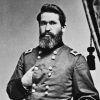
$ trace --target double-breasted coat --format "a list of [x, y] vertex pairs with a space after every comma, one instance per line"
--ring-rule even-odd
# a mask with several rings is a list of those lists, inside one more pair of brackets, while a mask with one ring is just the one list
[[[10, 98], [14, 100], [24, 100], [22, 99], [29, 100], [71, 100], [72, 97], [73, 99], [74, 100], [99, 100], [99, 96], [98, 92], [95, 87], [89, 70], [87, 63], [84, 57], [85, 56], [83, 56], [77, 52], [72, 50], [72, 49], [65, 45], [61, 45], [63, 46], [59, 46], [50, 51], [44, 51], [38, 47], [35, 48], [22, 53], [21, 57], [19, 59], [18, 63], [14, 72], [7, 86], [7, 92]], [[26, 89], [23, 86], [21, 82], [21, 79], [26, 72], [33, 66], [34, 66], [34, 71], [32, 79], [33, 83], [32, 86], [31, 86]]]

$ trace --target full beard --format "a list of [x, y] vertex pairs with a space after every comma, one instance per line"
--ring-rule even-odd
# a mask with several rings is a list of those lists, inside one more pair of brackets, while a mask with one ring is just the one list
[[[42, 35], [40, 35], [39, 40], [39, 45], [41, 48], [50, 49], [54, 48], [55, 46], [59, 44], [59, 42], [62, 42], [62, 32], [60, 31], [57, 35], [53, 35], [51, 32], [47, 33], [45, 33]], [[48, 36], [44, 36], [47, 34], [50, 34]]]

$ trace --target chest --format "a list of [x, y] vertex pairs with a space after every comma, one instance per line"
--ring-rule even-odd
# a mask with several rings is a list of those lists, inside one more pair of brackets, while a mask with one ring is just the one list
[[31, 57], [29, 57], [31, 58], [27, 60], [25, 64], [25, 71], [29, 70], [31, 67], [35, 66], [39, 69], [36, 71], [38, 77], [39, 73], [41, 76], [44, 72], [46, 76], [46, 79], [49, 79], [49, 81], [55, 82], [54, 80], [56, 80], [56, 82], [62, 82], [61, 81], [65, 82], [70, 79], [71, 79], [72, 71], [73, 71], [72, 68], [73, 64], [73, 60], [71, 59], [69, 59], [69, 55], [64, 52], [59, 52], [58, 54], [54, 53], [44, 56], [40, 55], [36, 55], [34, 59]]

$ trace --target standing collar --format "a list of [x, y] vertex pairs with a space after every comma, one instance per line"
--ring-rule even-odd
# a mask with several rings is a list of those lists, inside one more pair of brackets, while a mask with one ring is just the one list
[[51, 49], [47, 48], [42, 48], [38, 46], [38, 50], [40, 50], [45, 53], [50, 53], [56, 49], [64, 45], [64, 43], [63, 42], [59, 42], [58, 44]]

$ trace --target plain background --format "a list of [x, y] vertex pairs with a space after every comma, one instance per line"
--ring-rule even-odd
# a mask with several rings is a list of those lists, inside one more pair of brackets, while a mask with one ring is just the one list
[[[88, 56], [87, 47], [89, 47], [90, 37], [90, 33], [86, 18], [85, 13], [83, 7], [82, 1], [80, 0], [0, 0], [0, 100], [10, 100], [6, 92], [6, 87], [9, 80], [14, 70], [18, 60], [22, 52], [30, 48], [36, 47], [38, 44], [38, 39], [39, 35], [38, 28], [38, 24], [36, 20], [36, 17], [41, 7], [44, 3], [53, 3], [59, 5], [64, 11], [66, 15], [67, 19], [67, 26], [66, 31], [63, 36], [64, 43], [69, 46], [82, 53], [86, 58], [87, 54]], [[96, 70], [91, 72], [95, 85], [99, 92], [100, 92], [100, 63], [95, 52], [94, 54], [96, 58]]]

